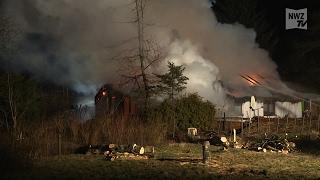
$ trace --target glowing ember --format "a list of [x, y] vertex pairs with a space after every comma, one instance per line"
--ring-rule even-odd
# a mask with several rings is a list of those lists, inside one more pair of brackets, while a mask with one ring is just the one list
[[257, 86], [262, 85], [257, 79], [257, 78], [253, 76], [255, 75], [249, 75], [251, 76], [247, 75], [240, 75], [245, 81], [249, 83], [250, 86]]

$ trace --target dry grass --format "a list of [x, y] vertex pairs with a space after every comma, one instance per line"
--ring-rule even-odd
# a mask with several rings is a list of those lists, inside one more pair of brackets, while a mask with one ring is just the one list
[[58, 155], [59, 149], [58, 142], [59, 144], [58, 137], [61, 134], [62, 154], [69, 154], [74, 152], [74, 150], [81, 146], [92, 144], [92, 145], [113, 143], [122, 144], [132, 144], [134, 143], [144, 145], [157, 145], [166, 142], [167, 130], [165, 125], [161, 121], [153, 120], [149, 122], [143, 122], [142, 120], [135, 118], [128, 119], [120, 118], [99, 119], [88, 121], [83, 123], [75, 119], [68, 117], [60, 117], [50, 121], [46, 121], [41, 123], [36, 123], [26, 126], [20, 127], [14, 135], [10, 134], [6, 134], [8, 138], [8, 144], [19, 145], [28, 156], [32, 159], [46, 158], [54, 155]]
[[155, 145], [160, 144], [166, 141], [166, 137], [167, 133], [166, 126], [162, 122], [154, 120], [149, 122], [145, 122], [139, 119], [134, 118], [128, 119], [119, 118], [117, 119], [106, 119], [108, 120], [101, 119], [89, 122], [85, 125], [87, 129], [81, 132], [87, 137], [85, 144], [107, 144], [111, 143], [124, 144], [132, 144], [134, 143], [144, 145]]
[[[239, 149], [230, 149], [227, 151], [220, 151], [219, 147], [212, 146], [210, 147], [211, 155], [211, 159], [208, 164], [208, 168], [210, 169], [218, 175], [225, 176], [233, 175], [242, 177], [243, 176], [278, 179], [315, 179], [320, 178], [320, 161], [318, 160], [319, 156], [303, 154], [297, 152], [286, 155], [281, 153], [275, 153], [269, 152], [265, 153], [261, 152], [257, 152]], [[170, 145], [157, 148], [158, 152], [156, 158], [163, 159], [174, 160], [177, 162], [184, 161], [183, 164], [199, 164], [198, 162], [194, 163], [191, 161], [188, 163], [184, 162], [188, 159], [197, 160], [201, 159], [201, 145], [187, 144], [170, 144]]]
[[102, 156], [71, 155], [67, 156], [51, 158], [47, 160], [42, 160], [35, 163], [35, 169], [24, 173], [16, 174], [10, 178], [22, 178], [20, 179], [39, 177], [43, 178], [70, 179], [74, 179], [78, 178], [83, 179], [174, 179], [268, 179], [315, 179], [320, 178], [320, 162], [316, 156], [294, 153], [287, 155], [268, 152], [269, 153], [254, 152], [246, 150], [239, 150], [235, 149], [227, 151], [220, 151], [215, 147], [210, 147], [211, 155], [211, 159], [207, 165], [202, 164], [200, 159], [201, 155], [201, 145], [197, 144], [167, 144], [156, 148], [156, 154], [155, 159], [138, 161], [128, 160], [110, 162], [104, 160]]

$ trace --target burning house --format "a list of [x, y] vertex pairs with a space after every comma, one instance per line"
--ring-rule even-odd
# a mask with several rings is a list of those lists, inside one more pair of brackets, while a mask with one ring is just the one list
[[283, 96], [279, 97], [268, 97], [250, 96], [252, 97], [246, 96], [248, 97], [234, 98], [234, 105], [235, 113], [244, 118], [252, 118], [256, 116], [265, 117], [269, 117], [271, 118], [278, 117], [282, 118], [287, 116], [291, 118], [302, 118], [304, 110], [305, 104], [303, 101], [301, 101], [287, 97]]
[[229, 93], [229, 98], [231, 101], [232, 107], [230, 111], [232, 115], [243, 118], [264, 117], [272, 118], [277, 117], [284, 118], [282, 117], [297, 118], [302, 118], [305, 107], [309, 106], [309, 102], [302, 98], [297, 97], [293, 95], [288, 95], [273, 88], [271, 82], [267, 80], [263, 76], [259, 75], [258, 76], [240, 75], [243, 80], [248, 83], [248, 90], [250, 95], [240, 96], [236, 97]]
[[113, 115], [127, 117], [136, 115], [138, 111], [136, 103], [134, 102], [132, 97], [114, 89], [111, 84], [107, 84], [100, 88], [100, 89], [96, 95], [95, 98], [95, 109], [96, 117], [106, 117], [110, 115]]

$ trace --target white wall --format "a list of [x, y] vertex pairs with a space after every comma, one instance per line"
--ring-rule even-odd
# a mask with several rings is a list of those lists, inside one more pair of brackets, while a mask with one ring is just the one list
[[275, 105], [275, 114], [280, 117], [284, 117], [288, 114], [290, 118], [302, 118], [302, 103], [300, 102], [295, 103], [287, 102], [276, 102]]
[[[286, 116], [287, 115], [289, 115], [290, 118], [302, 118], [302, 103], [300, 102], [295, 103], [287, 102], [281, 102], [277, 101], [276, 103], [275, 101], [275, 115], [282, 118]], [[262, 107], [263, 107], [263, 102], [256, 102], [256, 107], [254, 108], [258, 110], [252, 111], [250, 108], [250, 100], [247, 101], [243, 103], [242, 102], [241, 109], [243, 118], [252, 118], [255, 116], [264, 116], [264, 111]]]
[[242, 113], [244, 118], [251, 118], [255, 116], [264, 116], [264, 112], [262, 107], [263, 107], [263, 102], [256, 102], [256, 107], [254, 107], [258, 110], [252, 111], [250, 108], [250, 101], [247, 101], [242, 104]]

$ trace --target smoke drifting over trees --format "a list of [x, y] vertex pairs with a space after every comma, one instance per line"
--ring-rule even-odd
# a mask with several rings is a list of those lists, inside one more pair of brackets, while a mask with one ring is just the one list
[[[29, 0], [6, 0], [4, 9], [7, 15], [13, 18], [22, 31], [24, 37], [19, 44], [22, 49], [11, 62], [11, 66], [16, 70], [27, 71], [35, 75], [35, 77], [52, 81], [58, 84], [68, 85], [78, 91], [88, 93], [95, 92], [96, 88], [106, 82], [113, 83], [118, 82], [120, 77], [118, 71], [122, 65], [117, 59], [122, 54], [130, 54], [138, 45], [136, 39], [137, 35], [136, 26], [130, 22], [134, 21], [133, 6], [132, 1], [124, 0], [59, 0], [51, 1]], [[275, 63], [270, 59], [268, 53], [264, 50], [259, 48], [255, 41], [256, 34], [252, 29], [248, 29], [239, 24], [222, 24], [218, 23], [214, 14], [211, 9], [211, 2], [206, 0], [148, 0], [145, 15], [146, 30], [145, 28], [146, 38], [156, 41], [161, 48], [161, 52], [165, 57], [162, 61], [161, 66], [152, 67], [152, 71], [162, 71], [169, 60], [178, 65], [184, 65], [186, 69], [186, 75], [191, 79], [188, 83], [187, 91], [192, 92], [196, 91], [202, 96], [211, 101], [221, 105], [225, 103], [225, 92], [233, 93], [237, 90], [236, 95], [248, 95], [252, 89], [238, 74], [258, 74], [267, 79], [271, 87], [290, 91], [280, 80]], [[266, 95], [270, 94], [266, 89], [258, 93]]]

